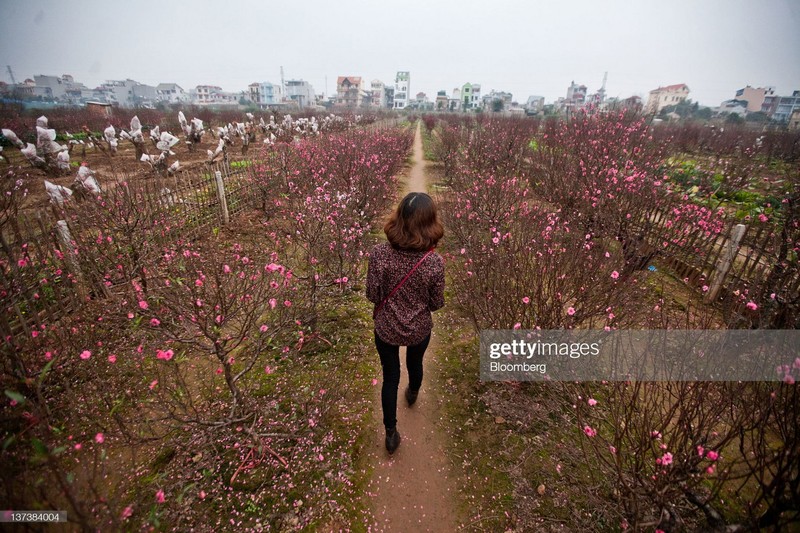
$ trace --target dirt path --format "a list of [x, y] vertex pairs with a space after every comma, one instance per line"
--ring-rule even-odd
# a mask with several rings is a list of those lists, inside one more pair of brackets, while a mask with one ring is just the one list
[[[373, 504], [374, 515], [379, 531], [396, 532], [454, 532], [458, 525], [456, 505], [457, 492], [455, 483], [449, 475], [449, 467], [445, 449], [446, 423], [436, 384], [441, 374], [438, 363], [439, 349], [435, 326], [431, 341], [424, 357], [424, 377], [418, 400], [412, 408], [408, 407], [403, 394], [408, 382], [408, 376], [405, 367], [405, 348], [401, 348], [401, 363], [402, 373], [398, 396], [398, 429], [402, 438], [401, 445], [392, 456], [388, 455], [384, 443], [385, 432], [381, 423], [374, 430], [374, 442], [369, 452], [373, 475], [367, 490]], [[427, 187], [420, 130], [418, 125], [413, 148], [413, 162], [406, 185], [407, 192], [426, 192]], [[377, 421], [381, 421], [380, 380], [375, 387], [375, 408]]]

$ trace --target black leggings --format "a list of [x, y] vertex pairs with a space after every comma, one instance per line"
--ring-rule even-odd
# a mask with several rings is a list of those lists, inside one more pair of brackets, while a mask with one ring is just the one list
[[[386, 343], [375, 334], [375, 342], [381, 361], [383, 372], [383, 380], [381, 394], [384, 424], [387, 429], [396, 427], [397, 396], [400, 378], [400, 371], [399, 346]], [[406, 363], [409, 375], [409, 388], [413, 391], [418, 391], [421, 386], [423, 375], [423, 357], [430, 340], [430, 334], [419, 344], [407, 347], [406, 356]]]

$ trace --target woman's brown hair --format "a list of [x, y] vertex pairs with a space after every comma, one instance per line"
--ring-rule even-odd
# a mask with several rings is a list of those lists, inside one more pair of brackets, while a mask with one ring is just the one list
[[434, 248], [444, 234], [444, 230], [438, 219], [436, 206], [432, 198], [424, 193], [409, 193], [400, 203], [384, 226], [384, 231], [391, 245], [397, 249], [415, 251], [424, 251]]

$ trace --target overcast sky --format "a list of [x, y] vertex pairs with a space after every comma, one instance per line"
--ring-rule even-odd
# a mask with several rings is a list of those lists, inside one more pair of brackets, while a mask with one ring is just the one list
[[480, 83], [484, 94], [493, 89], [509, 91], [521, 103], [530, 95], [542, 95], [549, 102], [564, 95], [571, 81], [586, 85], [591, 93], [600, 88], [604, 73], [608, 71], [607, 94], [613, 96], [645, 95], [660, 85], [687, 83], [692, 100], [714, 107], [746, 85], [775, 87], [780, 95], [800, 89], [800, 0], [572, 0], [560, 1], [508, 0], [350, 0], [216, 1], [84, 0], [0, 0], [0, 79], [11, 82], [5, 65], [10, 65], [18, 82], [38, 74], [70, 74], [91, 88], [109, 79], [131, 78], [150, 85], [174, 81], [187, 90], [199, 84], [217, 84], [227, 91], [242, 91], [253, 81], [280, 82], [280, 67], [284, 66], [285, 78], [311, 81], [317, 93], [335, 93], [336, 76], [348, 75], [393, 82], [397, 70], [410, 70], [412, 95], [422, 90], [431, 98], [442, 88], [449, 93], [466, 82]]

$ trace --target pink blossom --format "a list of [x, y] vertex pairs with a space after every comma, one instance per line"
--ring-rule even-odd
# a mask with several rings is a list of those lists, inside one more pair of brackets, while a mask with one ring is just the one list
[[574, 308], [573, 307], [569, 307], [567, 310], [567, 314], [571, 316], [573, 316], [575, 313], [576, 312]]
[[527, 305], [528, 304], [530, 303], [530, 298], [526, 296], [522, 298], [522, 302]]
[[713, 474], [715, 470], [715, 466], [713, 465], [711, 465], [706, 468], [706, 473], [710, 475], [711, 474]]
[[704, 453], [704, 447], [700, 445], [699, 444], [696, 448], [697, 452], [700, 457], [703, 457]]
[[150, 390], [154, 390], [158, 383], [158, 379], [154, 380], [150, 383], [149, 388]]
[[617, 279], [619, 278], [619, 274], [616, 270], [611, 273], [611, 278], [616, 280]]
[[371, 383], [373, 386], [377, 385], [378, 381], [377, 379], [373, 378]]
[[284, 306], [289, 307], [292, 305], [291, 301], [287, 300], [284, 301]]
[[673, 463], [673, 456], [670, 452], [666, 452], [661, 458], [661, 464], [665, 466], [669, 465]]
[[795, 381], [794, 377], [790, 374], [786, 374], [784, 377], [783, 382], [788, 385], [794, 385]]
[[104, 434], [102, 433], [97, 433], [95, 437], [95, 442], [99, 444], [102, 444], [104, 441]]
[[597, 433], [596, 430], [591, 427], [587, 425], [583, 428], [583, 432], [589, 437], [595, 437]]
[[82, 445], [81, 443], [77, 443], [74, 445], [74, 449], [76, 450], [80, 450], [82, 449]]
[[156, 493], [156, 495], [155, 495], [157, 503], [164, 503], [165, 501], [165, 495], [163, 491], [164, 490], [159, 489]]
[[758, 306], [755, 302], [751, 301], [746, 304], [746, 307], [751, 310], [757, 310], [758, 308]]
[[223, 373], [223, 369], [220, 367], [221, 368], [217, 368], [215, 372], [217, 373], [215, 374], [219, 374], [218, 375]]
[[274, 297], [269, 300], [269, 304], [271, 309], [275, 309], [276, 305], [277, 305], [277, 301]]
[[139, 307], [143, 310], [147, 310], [149, 307], [148, 303], [146, 301], [140, 300], [138, 303]]
[[120, 517], [123, 521], [133, 515], [133, 511], [131, 506], [127, 506], [122, 512], [120, 516]]
[[518, 322], [514, 324], [513, 329], [515, 330], [519, 330], [521, 327], [521, 323]]
[[80, 358], [84, 360], [88, 360], [91, 356], [92, 355], [90, 351], [89, 350], [85, 350], [81, 352], [80, 357]]
[[198, 495], [199, 495], [200, 499], [205, 499], [206, 495], [206, 492], [203, 490], [201, 490]]
[[587, 402], [589, 406], [593, 406], [597, 405], [598, 401], [592, 398], [589, 398], [587, 401]]
[[230, 273], [231, 271], [231, 267], [230, 269], [229, 265], [225, 264], [223, 267], [223, 272], [226, 273]]
[[265, 373], [268, 374], [272, 374], [274, 371], [273, 367], [267, 366], [265, 368]]
[[611, 445], [609, 445], [609, 449], [610, 453], [615, 454], [617, 453], [617, 450], [615, 446]]
[[268, 330], [268, 326], [265, 324], [263, 325], [261, 325], [260, 328], [259, 328], [262, 333], [266, 332]]
[[198, 287], [202, 287], [203, 285], [203, 281], [200, 279], [196, 279], [195, 282], [195, 286]]
[[152, 327], [156, 327], [160, 325], [160, 321], [156, 318], [153, 318], [150, 320], [150, 324]]
[[113, 364], [114, 363], [116, 362], [116, 355], [112, 354], [108, 356], [108, 361]]
[[169, 349], [165, 351], [159, 349], [158, 351], [157, 349], [157, 359], [166, 360], [170, 360], [173, 358], [174, 354], [173, 350]]
[[706, 457], [707, 458], [712, 461], [716, 461], [718, 459], [719, 455], [716, 451], [711, 450], [707, 452]]

